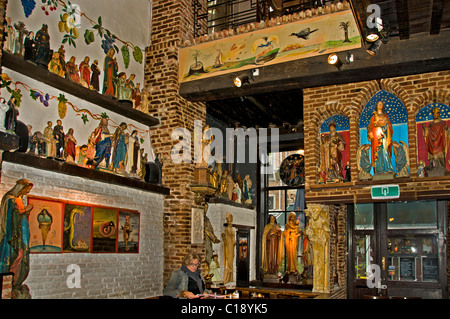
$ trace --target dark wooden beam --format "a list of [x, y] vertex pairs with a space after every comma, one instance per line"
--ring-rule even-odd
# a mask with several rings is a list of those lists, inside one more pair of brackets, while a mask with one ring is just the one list
[[408, 39], [410, 35], [409, 15], [408, 6], [408, 1], [406, 0], [396, 0], [395, 2], [397, 15], [398, 27], [399, 36], [401, 40]]
[[[423, 33], [413, 35], [407, 40], [401, 40], [397, 38], [391, 38], [387, 44], [382, 45], [377, 56], [371, 56], [362, 48], [350, 51], [354, 56], [354, 62], [348, 65], [344, 64], [340, 70], [333, 66], [328, 64], [326, 54], [320, 56], [260, 67], [259, 74], [251, 84], [246, 84], [237, 90], [233, 83], [233, 78], [244, 72], [237, 72], [215, 77], [213, 82], [210, 78], [181, 83], [180, 88], [180, 95], [188, 100], [195, 101], [207, 101], [272, 92], [348, 83], [438, 71], [450, 70], [450, 29], [441, 30], [440, 34], [431, 36]], [[345, 58], [346, 52], [337, 53], [341, 59]]]
[[433, 1], [430, 26], [430, 33], [431, 35], [435, 35], [440, 33], [443, 15], [444, 9], [444, 0], [433, 0]]

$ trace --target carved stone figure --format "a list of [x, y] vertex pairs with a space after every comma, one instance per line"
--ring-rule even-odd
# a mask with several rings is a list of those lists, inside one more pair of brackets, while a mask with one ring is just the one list
[[446, 166], [446, 157], [448, 149], [449, 137], [449, 129], [445, 121], [442, 120], [440, 116], [440, 111], [437, 107], [432, 110], [433, 120], [427, 125], [422, 123], [423, 132], [423, 136], [425, 140], [425, 143], [428, 154], [429, 165], [425, 166], [425, 172], [426, 176], [436, 176], [443, 175], [447, 171]]
[[268, 224], [264, 228], [262, 239], [262, 269], [264, 273], [269, 274], [276, 274], [280, 269], [281, 265], [284, 255], [284, 250], [282, 233], [281, 229], [276, 222], [276, 219], [274, 215], [270, 215]]
[[24, 196], [28, 194], [34, 185], [26, 179], [21, 179], [17, 181], [15, 186], [4, 195], [1, 201], [0, 212], [0, 272], [5, 273], [10, 272], [14, 273], [12, 291], [12, 299], [31, 299], [28, 286], [23, 284], [29, 273], [29, 244], [30, 236], [28, 220], [28, 216], [33, 207], [32, 205], [25, 206], [22, 200]]
[[225, 284], [233, 281], [233, 271], [234, 259], [236, 240], [236, 235], [232, 225], [233, 217], [230, 213], [226, 213], [226, 217], [227, 225], [223, 234], [222, 232], [223, 249], [224, 271], [224, 276], [223, 280]]
[[284, 232], [283, 230], [284, 241], [286, 253], [286, 274], [294, 274], [298, 273], [297, 266], [297, 253], [299, 238], [302, 233], [299, 225], [299, 221], [296, 218], [296, 212], [291, 212], [288, 217], [288, 221], [285, 225]]
[[205, 251], [205, 262], [209, 268], [212, 260], [213, 251], [212, 247], [213, 243], [218, 244], [216, 243], [220, 243], [220, 241], [216, 236], [214, 232], [214, 230], [209, 218], [207, 216], [208, 204], [205, 204], [204, 211], [204, 229]]
[[305, 211], [307, 217], [309, 217], [309, 223], [305, 231], [312, 246], [314, 263], [313, 266], [313, 292], [325, 293], [329, 292], [329, 273], [330, 269], [329, 260], [329, 238], [330, 234], [327, 207], [319, 204], [310, 204]]

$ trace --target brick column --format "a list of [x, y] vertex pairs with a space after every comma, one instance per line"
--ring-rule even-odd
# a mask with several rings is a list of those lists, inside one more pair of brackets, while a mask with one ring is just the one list
[[[185, 100], [179, 95], [178, 70], [178, 47], [187, 40], [192, 42], [194, 23], [192, 1], [188, 0], [153, 0], [151, 44], [146, 51], [145, 88], [150, 91], [150, 98], [149, 113], [160, 119], [160, 125], [151, 129], [151, 135], [152, 145], [156, 154], [160, 153], [164, 161], [162, 176], [164, 186], [170, 188], [171, 194], [165, 198], [164, 222], [164, 284], [166, 284], [172, 271], [180, 267], [183, 257], [190, 248], [204, 256], [204, 245], [191, 245], [191, 208], [203, 208], [195, 204], [194, 195], [190, 188], [194, 177], [194, 164], [188, 163], [174, 164], [171, 159], [171, 150], [178, 142], [171, 139], [172, 131], [176, 128], [186, 128], [193, 132], [194, 120], [201, 120], [204, 125], [206, 118], [206, 105], [202, 103], [191, 103]], [[204, 1], [203, 8], [207, 7]], [[192, 148], [191, 155], [195, 154]]]

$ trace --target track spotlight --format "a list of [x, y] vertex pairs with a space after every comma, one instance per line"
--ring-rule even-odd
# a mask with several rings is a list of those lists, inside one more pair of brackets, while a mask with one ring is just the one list
[[243, 85], [247, 83], [250, 84], [250, 81], [254, 81], [254, 76], [258, 76], [259, 74], [259, 69], [253, 69], [248, 75], [244, 75], [239, 77], [235, 77], [233, 81], [235, 86], [237, 87], [241, 87]]
[[378, 40], [372, 43], [366, 50], [370, 55], [375, 56], [377, 55], [380, 47], [382, 43], [382, 42], [379, 38]]
[[372, 29], [368, 29], [366, 32], [366, 41], [369, 42], [374, 42], [379, 39], [380, 36], [379, 35], [378, 29], [374, 28]]
[[335, 66], [339, 69], [340, 69], [343, 64], [336, 53], [333, 53], [328, 56], [328, 63]]

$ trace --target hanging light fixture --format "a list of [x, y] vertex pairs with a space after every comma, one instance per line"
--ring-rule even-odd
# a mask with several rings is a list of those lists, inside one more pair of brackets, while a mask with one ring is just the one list
[[258, 76], [259, 74], [259, 69], [253, 69], [255, 70], [251, 70], [249, 74], [243, 75], [244, 76], [235, 77], [233, 81], [235, 86], [237, 87], [241, 87], [243, 85], [247, 83], [250, 84], [250, 81], [254, 81], [254, 76]]

